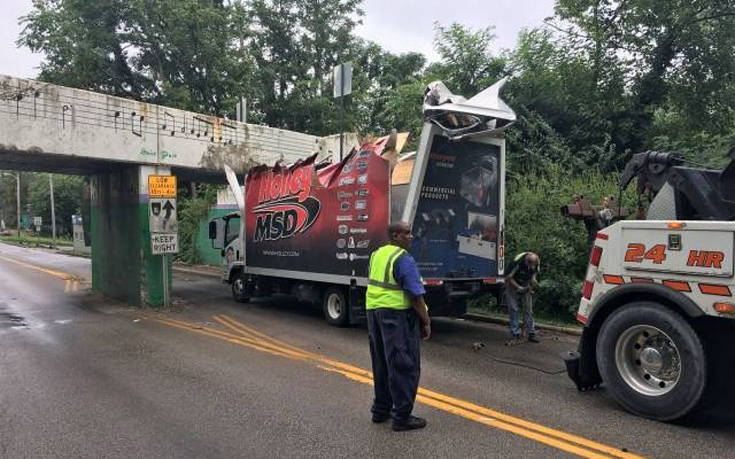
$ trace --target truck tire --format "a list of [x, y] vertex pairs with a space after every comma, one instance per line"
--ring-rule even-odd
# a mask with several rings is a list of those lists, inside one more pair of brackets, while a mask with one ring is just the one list
[[241, 303], [247, 303], [250, 298], [245, 291], [246, 281], [245, 275], [242, 271], [238, 271], [234, 276], [233, 280], [231, 284], [232, 294], [234, 300]]
[[347, 325], [349, 322], [349, 306], [344, 288], [336, 287], [328, 287], [324, 293], [323, 298], [323, 310], [326, 321], [331, 325], [342, 327]]
[[596, 358], [601, 377], [618, 403], [631, 413], [659, 421], [672, 421], [681, 418], [693, 411], [701, 401], [707, 381], [707, 366], [703, 345], [693, 328], [677, 313], [657, 303], [644, 301], [631, 303], [613, 312], [603, 323], [596, 345]]

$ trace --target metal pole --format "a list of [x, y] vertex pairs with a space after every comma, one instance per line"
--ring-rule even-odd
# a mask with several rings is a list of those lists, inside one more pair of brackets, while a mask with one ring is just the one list
[[16, 194], [17, 216], [17, 235], [20, 243], [21, 224], [20, 221], [21, 221], [21, 217], [20, 194], [20, 175], [19, 171], [16, 175]]
[[343, 146], [344, 116], [344, 80], [345, 66], [342, 64], [340, 64], [341, 68], [340, 75], [340, 162], [343, 158]]
[[167, 308], [170, 306], [169, 291], [168, 273], [167, 266], [167, 261], [168, 257], [165, 253], [162, 256], [162, 269], [163, 291], [163, 297], [164, 307]]
[[55, 247], [56, 232], [55, 213], [54, 187], [53, 186], [53, 175], [49, 174], [50, 197], [51, 211], [52, 238], [52, 247], [56, 248]]

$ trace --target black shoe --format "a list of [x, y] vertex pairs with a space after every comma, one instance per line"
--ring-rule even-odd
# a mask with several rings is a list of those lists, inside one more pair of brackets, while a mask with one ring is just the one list
[[530, 335], [528, 338], [528, 341], [534, 343], [540, 343], [540, 342], [534, 335]]
[[392, 429], [395, 431], [404, 431], [424, 428], [427, 423], [425, 419], [418, 417], [413, 416], [409, 416], [406, 420], [398, 422], [394, 420], [392, 424]]
[[374, 413], [372, 415], [372, 422], [375, 423], [382, 423], [390, 419], [390, 414]]

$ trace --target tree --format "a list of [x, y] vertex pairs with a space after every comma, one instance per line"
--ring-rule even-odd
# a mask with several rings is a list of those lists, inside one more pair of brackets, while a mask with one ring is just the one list
[[251, 63], [234, 50], [230, 38], [234, 19], [244, 22], [232, 7], [224, 5], [223, 0], [179, 0], [175, 2], [138, 0], [102, 0], [91, 2], [83, 0], [33, 0], [33, 11], [20, 19], [24, 27], [18, 43], [47, 56], [41, 67], [40, 80], [136, 99], [172, 105], [181, 108], [223, 115], [251, 80], [248, 72]]
[[254, 24], [252, 38], [249, 42], [249, 51], [257, 63], [257, 79], [260, 92], [258, 104], [266, 124], [320, 135], [336, 133], [336, 110], [332, 96], [332, 68], [338, 63], [349, 60], [355, 38], [352, 32], [363, 13], [359, 6], [361, 0], [252, 0], [249, 5]]
[[[84, 177], [76, 176], [53, 174], [55, 214], [57, 231], [57, 235], [71, 235], [73, 231], [71, 219], [71, 215], [80, 215], [80, 204], [83, 198], [82, 194], [86, 188]], [[50, 228], [51, 220], [49, 173], [34, 174], [28, 189], [28, 201], [33, 211], [33, 215], [42, 217], [44, 224], [44, 228]]]
[[733, 76], [735, 69], [735, 58], [732, 51], [735, 47], [735, 4], [730, 0], [673, 0], [662, 2], [647, 0], [633, 0], [614, 2], [595, 0], [557, 0], [556, 18], [571, 25], [563, 28], [552, 21], [551, 25], [561, 30], [579, 45], [590, 50], [593, 56], [615, 56], [614, 64], [623, 67], [630, 95], [628, 110], [619, 120], [628, 134], [616, 136], [622, 140], [622, 148], [639, 150], [651, 143], [657, 110], [662, 109], [678, 113], [679, 126], [690, 133], [702, 130], [719, 134], [731, 129], [734, 109]]
[[493, 57], [489, 49], [490, 43], [495, 37], [490, 27], [474, 31], [454, 22], [448, 28], [435, 23], [435, 31], [434, 46], [440, 57], [440, 62], [429, 68], [428, 73], [433, 73], [445, 81], [453, 92], [467, 97], [471, 97], [503, 76], [505, 68], [505, 60], [499, 57]]

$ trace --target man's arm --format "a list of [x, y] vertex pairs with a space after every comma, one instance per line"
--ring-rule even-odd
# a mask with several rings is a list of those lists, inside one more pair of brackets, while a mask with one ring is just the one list
[[428, 339], [431, 333], [430, 326], [430, 319], [428, 313], [428, 308], [424, 299], [425, 290], [417, 267], [413, 258], [409, 255], [403, 255], [397, 259], [394, 268], [394, 277], [403, 290], [411, 299], [411, 305], [421, 321], [422, 328], [421, 332], [423, 339]]
[[515, 291], [519, 293], [523, 292], [526, 288], [521, 286], [518, 283], [514, 278], [515, 277], [509, 276], [511, 277], [507, 277], [508, 282]]
[[423, 339], [428, 339], [431, 334], [430, 322], [430, 318], [428, 314], [428, 308], [424, 300], [424, 295], [419, 295], [421, 296], [414, 297], [411, 302], [412, 303], [412, 307], [419, 317], [422, 325], [421, 334]]

